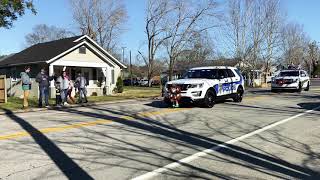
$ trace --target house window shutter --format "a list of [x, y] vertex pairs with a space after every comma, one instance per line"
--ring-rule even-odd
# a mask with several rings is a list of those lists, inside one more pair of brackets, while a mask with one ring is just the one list
[[112, 69], [111, 72], [112, 84], [115, 84], [115, 76], [114, 69]]

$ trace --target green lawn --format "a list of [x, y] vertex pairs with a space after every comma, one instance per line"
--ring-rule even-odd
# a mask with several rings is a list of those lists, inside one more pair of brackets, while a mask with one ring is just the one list
[[[153, 88], [146, 87], [124, 87], [124, 92], [122, 93], [115, 94], [111, 96], [93, 96], [88, 98], [89, 103], [90, 102], [100, 102], [111, 101], [122, 100], [131, 99], [142, 98], [157, 97], [161, 95], [161, 91], [159, 87], [151, 87]], [[0, 108], [4, 109], [13, 110], [21, 109], [22, 107], [23, 99], [21, 99], [17, 97], [8, 97], [8, 102], [5, 104], [0, 104]], [[33, 107], [37, 107], [38, 105], [38, 101], [36, 98], [32, 98], [30, 99], [29, 100], [29, 104], [31, 108]], [[50, 99], [49, 102], [51, 105], [55, 104], [55, 99]]]

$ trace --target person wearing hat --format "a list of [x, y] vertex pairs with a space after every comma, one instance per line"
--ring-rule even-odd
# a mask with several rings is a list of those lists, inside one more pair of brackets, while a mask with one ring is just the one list
[[20, 73], [21, 80], [22, 84], [22, 89], [24, 93], [23, 94], [23, 107], [24, 109], [28, 108], [29, 104], [28, 105], [28, 100], [31, 88], [31, 80], [29, 74], [31, 70], [32, 69], [28, 66], [26, 66], [25, 69], [25, 71]]
[[49, 108], [49, 89], [50, 81], [53, 80], [53, 77], [48, 76], [45, 69], [41, 69], [41, 70], [36, 77], [36, 82], [40, 83], [39, 84], [39, 91], [40, 93], [38, 106], [41, 108], [42, 106], [43, 98], [45, 102], [45, 107]]

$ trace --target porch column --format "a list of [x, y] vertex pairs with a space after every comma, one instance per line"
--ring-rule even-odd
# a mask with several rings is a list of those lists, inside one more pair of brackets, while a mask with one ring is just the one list
[[[53, 80], [51, 81], [50, 82], [50, 86], [49, 91], [50, 89], [49, 93], [51, 98], [54, 98], [55, 96], [55, 91], [54, 80]], [[50, 64], [49, 67], [49, 76], [53, 76], [54, 74], [54, 66]]]
[[106, 68], [102, 68], [102, 71], [104, 75], [104, 79], [105, 81], [104, 85], [106, 89], [107, 93], [106, 91], [106, 95], [109, 95], [110, 93], [109, 94], [110, 90], [110, 82], [109, 84], [110, 74], [108, 73], [108, 69], [110, 68], [104, 67]]
[[[49, 65], [49, 76], [53, 76], [54, 74], [54, 66], [53, 65]], [[50, 81], [50, 87], [54, 87], [54, 81], [52, 81], [54, 80]]]

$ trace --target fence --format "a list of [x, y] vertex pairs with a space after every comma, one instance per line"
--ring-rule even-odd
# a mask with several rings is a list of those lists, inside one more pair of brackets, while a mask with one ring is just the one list
[[0, 103], [6, 103], [7, 101], [7, 96], [6, 81], [6, 77], [5, 75], [1, 75], [0, 78]]

